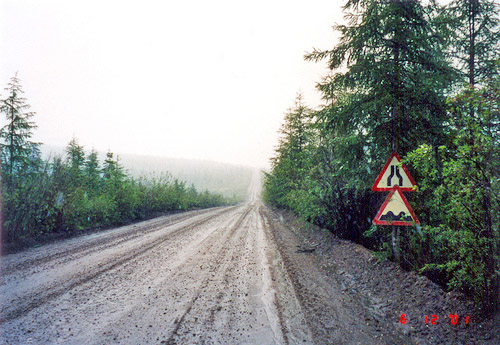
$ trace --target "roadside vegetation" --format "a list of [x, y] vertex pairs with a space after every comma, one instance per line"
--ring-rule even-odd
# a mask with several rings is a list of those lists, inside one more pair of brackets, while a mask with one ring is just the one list
[[490, 0], [455, 0], [444, 7], [436, 2], [405, 1], [349, 0], [344, 7], [348, 24], [336, 26], [341, 36], [339, 44], [330, 50], [314, 50], [304, 57], [309, 61], [326, 61], [332, 72], [317, 84], [326, 105], [316, 110], [308, 108], [299, 94], [294, 106], [287, 111], [271, 169], [266, 175], [263, 194], [267, 203], [288, 209], [343, 238], [353, 240], [377, 251], [382, 258], [394, 258], [391, 242], [391, 226], [372, 226], [372, 220], [387, 194], [371, 192], [371, 186], [393, 150], [399, 153], [416, 181], [419, 190], [406, 194], [421, 223], [419, 227], [404, 227], [401, 236], [401, 264], [404, 268], [424, 274], [447, 290], [462, 291], [488, 314], [498, 307], [500, 196], [500, 65], [498, 4]]
[[13, 243], [51, 233], [70, 233], [81, 229], [123, 224], [132, 221], [144, 219], [161, 213], [225, 205], [229, 202], [220, 194], [197, 191], [194, 186], [172, 178], [167, 174], [148, 177], [132, 177], [127, 173], [114, 153], [108, 152], [104, 161], [99, 161], [98, 154], [94, 149], [87, 153], [74, 137], [66, 147], [64, 155], [59, 155], [45, 160], [41, 158], [40, 149], [42, 144], [31, 141], [33, 133], [37, 126], [33, 119], [35, 113], [29, 111], [29, 106], [26, 99], [22, 97], [23, 92], [17, 75], [11, 79], [6, 89], [8, 97], [0, 99], [0, 111], [6, 118], [6, 125], [0, 129], [1, 179], [2, 243]]

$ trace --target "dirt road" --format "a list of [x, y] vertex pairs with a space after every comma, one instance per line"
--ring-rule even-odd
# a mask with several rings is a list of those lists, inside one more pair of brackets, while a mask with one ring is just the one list
[[373, 321], [373, 311], [347, 293], [345, 285], [324, 273], [316, 256], [307, 254], [315, 248], [307, 248], [261, 201], [259, 197], [259, 181], [257, 177], [250, 186], [248, 202], [237, 206], [197, 211], [168, 216], [52, 244], [3, 257], [1, 262], [0, 309], [0, 344], [44, 344], [53, 343], [76, 344], [334, 344], [402, 344], [411, 342], [397, 328]]
[[[290, 283], [280, 270], [277, 251], [264, 226], [266, 221], [258, 196], [258, 181], [254, 181], [248, 201], [240, 206], [199, 211], [159, 218], [149, 221], [50, 245], [7, 256], [2, 259], [1, 309], [1, 343], [129, 343], [133, 344], [174, 343], [257, 343], [262, 344], [312, 342], [311, 334]], [[280, 284], [291, 313], [285, 323], [276, 292], [276, 283]]]

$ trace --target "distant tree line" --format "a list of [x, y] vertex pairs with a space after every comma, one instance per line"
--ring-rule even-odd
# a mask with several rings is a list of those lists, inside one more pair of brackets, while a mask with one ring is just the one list
[[423, 226], [419, 227], [406, 227], [401, 235], [402, 266], [428, 276], [448, 290], [461, 290], [490, 313], [498, 305], [500, 196], [500, 65], [498, 4], [490, 0], [457, 0], [443, 6], [431, 0], [426, 6], [419, 1], [348, 0], [344, 7], [348, 24], [335, 27], [340, 33], [340, 41], [332, 50], [315, 50], [304, 57], [310, 61], [326, 60], [332, 72], [317, 85], [326, 103], [321, 109], [314, 111], [305, 106], [301, 96], [287, 113], [281, 131], [281, 138], [272, 162], [272, 170], [265, 176], [264, 197], [268, 203], [291, 210], [341, 237], [362, 243], [387, 258], [393, 257], [390, 226], [372, 226], [372, 220], [386, 195], [370, 191], [373, 182], [393, 150], [399, 152], [417, 182], [418, 192], [406, 194]]
[[100, 162], [96, 150], [87, 153], [74, 137], [67, 145], [64, 156], [56, 156], [47, 160], [41, 159], [40, 148], [41, 144], [31, 141], [33, 131], [37, 126], [33, 120], [34, 113], [28, 111], [30, 107], [22, 96], [23, 92], [17, 74], [11, 80], [6, 89], [8, 96], [0, 100], [0, 111], [6, 116], [7, 124], [0, 129], [2, 242], [14, 242], [52, 232], [70, 232], [84, 228], [122, 224], [130, 221], [144, 219], [150, 216], [166, 212], [226, 205], [226, 200], [220, 195], [205, 191], [200, 193], [195, 188], [165, 174], [157, 177], [147, 178], [133, 178], [128, 176], [118, 159], [112, 152], [108, 152], [104, 161]]

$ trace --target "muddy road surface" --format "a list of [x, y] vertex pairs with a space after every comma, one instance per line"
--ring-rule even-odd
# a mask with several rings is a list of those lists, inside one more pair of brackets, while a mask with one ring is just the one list
[[[0, 339], [2, 344], [50, 343], [97, 344], [117, 343], [138, 344], [188, 344], [195, 343], [218, 344], [265, 344], [312, 343], [313, 339], [291, 283], [282, 267], [278, 252], [266, 226], [267, 216], [258, 197], [259, 181], [255, 180], [249, 191], [249, 200], [242, 205], [191, 212], [169, 216], [52, 244], [3, 257], [1, 264], [1, 330]], [[277, 295], [278, 283], [281, 295]]]
[[294, 232], [285, 226], [282, 219], [262, 204], [259, 195], [260, 180], [256, 177], [250, 186], [248, 200], [241, 205], [182, 213], [75, 238], [1, 257], [0, 314], [0, 344], [403, 344], [412, 342], [394, 327], [373, 320], [373, 311], [346, 291], [345, 285], [325, 273], [316, 257], [309, 254], [315, 249], [307, 247]]

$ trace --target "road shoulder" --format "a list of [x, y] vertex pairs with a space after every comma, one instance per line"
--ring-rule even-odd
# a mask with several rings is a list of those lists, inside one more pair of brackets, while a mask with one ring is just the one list
[[[370, 250], [352, 242], [338, 239], [331, 233], [299, 219], [289, 212], [266, 208], [272, 231], [310, 324], [318, 343], [353, 344], [362, 343], [368, 339], [373, 343], [439, 344], [443, 343], [466, 344], [497, 344], [498, 325], [491, 320], [481, 320], [473, 304], [465, 300], [460, 294], [446, 293], [438, 286], [427, 279], [412, 272], [406, 272], [394, 263], [387, 261], [379, 261]], [[459, 315], [457, 325], [452, 325], [450, 315]], [[438, 315], [438, 321], [431, 325], [432, 315]], [[400, 323], [402, 314], [405, 314], [406, 323]], [[425, 315], [429, 316], [426, 324]], [[466, 316], [470, 317], [467, 325]]]

